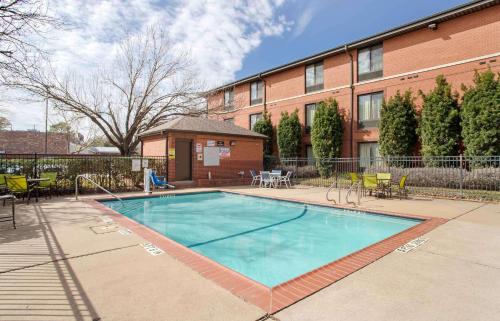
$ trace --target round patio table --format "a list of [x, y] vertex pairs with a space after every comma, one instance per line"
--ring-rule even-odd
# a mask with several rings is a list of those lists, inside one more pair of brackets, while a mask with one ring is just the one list
[[276, 189], [278, 186], [278, 184], [282, 176], [281, 173], [272, 173], [271, 171], [270, 176], [275, 183], [274, 185]]

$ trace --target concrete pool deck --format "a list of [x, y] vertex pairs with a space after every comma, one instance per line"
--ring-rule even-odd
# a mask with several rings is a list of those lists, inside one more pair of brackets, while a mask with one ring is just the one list
[[[10, 223], [0, 224], [0, 320], [91, 320], [99, 317], [103, 320], [256, 320], [265, 315], [264, 311], [238, 298], [165, 253], [157, 256], [150, 255], [140, 244], [146, 242], [136, 234], [122, 235], [123, 228], [115, 224], [103, 221], [102, 212], [85, 202], [62, 197], [27, 206], [23, 204], [17, 207], [18, 230], [13, 230]], [[500, 205], [439, 199], [383, 200], [363, 198], [360, 208], [406, 214], [439, 217], [451, 220], [425, 235], [430, 240], [411, 252], [404, 254], [393, 252], [345, 278], [273, 315], [277, 320], [332, 320], [333, 316], [337, 320], [464, 320], [495, 319], [500, 313], [500, 250]], [[324, 199], [326, 189], [300, 187], [282, 190], [235, 187], [225, 189], [249, 194], [277, 197], [317, 203], [327, 203]], [[0, 212], [5, 213], [10, 209], [6, 205]]]

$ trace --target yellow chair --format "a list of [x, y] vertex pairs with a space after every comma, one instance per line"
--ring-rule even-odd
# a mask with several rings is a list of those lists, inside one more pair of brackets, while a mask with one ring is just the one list
[[382, 193], [386, 194], [388, 191], [389, 196], [392, 197], [392, 191], [391, 187], [392, 183], [391, 179], [392, 179], [391, 173], [378, 173], [376, 175], [377, 177], [377, 181], [379, 185], [379, 189], [381, 189]]
[[5, 189], [6, 187], [6, 177], [8, 177], [12, 175], [10, 174], [0, 174], [0, 189]]
[[407, 175], [403, 175], [400, 180], [399, 182], [398, 189], [398, 195], [400, 199], [401, 199], [403, 195], [406, 198], [408, 198], [408, 192], [406, 187]]
[[57, 177], [58, 173], [56, 172], [43, 172], [40, 174], [40, 178], [49, 179], [45, 181], [40, 181], [38, 186], [34, 187], [42, 190], [48, 190], [50, 199], [52, 195], [52, 191], [57, 189]]
[[360, 182], [358, 181], [360, 180], [358, 174], [354, 172], [349, 172], [349, 174], [351, 181], [351, 185], [354, 185]]
[[374, 193], [376, 194], [378, 190], [377, 178], [376, 174], [364, 174], [363, 177], [363, 188], [364, 192], [369, 191], [370, 195], [372, 195], [372, 192], [376, 192]]
[[35, 189], [28, 185], [27, 178], [24, 176], [9, 176], [11, 177], [6, 177], [7, 188], [12, 194], [21, 196], [24, 200], [25, 195], [27, 198], [27, 203], [29, 204], [31, 196], [31, 192]]

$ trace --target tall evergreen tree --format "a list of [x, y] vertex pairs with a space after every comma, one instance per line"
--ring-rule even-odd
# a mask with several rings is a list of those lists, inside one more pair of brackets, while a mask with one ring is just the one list
[[299, 153], [301, 143], [302, 135], [302, 130], [298, 115], [298, 110], [297, 109], [292, 113], [290, 114], [286, 111], [281, 113], [281, 118], [278, 126], [278, 130], [277, 134], [278, 138], [278, 144], [280, 156], [282, 158], [286, 158], [297, 157]]
[[272, 155], [273, 151], [273, 133], [274, 131], [273, 126], [271, 120], [271, 114], [266, 111], [264, 111], [262, 119], [258, 120], [254, 125], [252, 129], [253, 131], [264, 135], [268, 137], [264, 144], [264, 156], [268, 156]]
[[337, 100], [330, 100], [319, 103], [314, 115], [311, 137], [313, 152], [316, 159], [317, 167], [321, 176], [326, 177], [330, 176], [332, 171], [332, 163], [324, 160], [327, 159], [341, 157], [342, 145], [342, 136], [343, 132], [342, 125], [342, 117], [340, 113]]
[[388, 102], [384, 102], [382, 106], [381, 115], [379, 139], [380, 153], [384, 156], [408, 156], [413, 154], [417, 141], [417, 121], [414, 102], [411, 91], [407, 90], [402, 96], [398, 90], [395, 96], [391, 97]]
[[465, 155], [470, 156], [493, 156], [500, 155], [500, 84], [499, 82], [500, 74], [495, 75], [490, 69], [482, 73], [476, 73], [474, 79], [474, 85], [468, 88], [463, 86], [464, 93], [461, 114], [462, 136], [465, 149]]
[[421, 115], [420, 132], [421, 144], [422, 142], [421, 153], [424, 156], [453, 156], [458, 155], [459, 150], [460, 130], [460, 117], [457, 98], [458, 94], [452, 94], [451, 86], [442, 74], [436, 78], [436, 87], [426, 95], [420, 92], [423, 98], [423, 107]]

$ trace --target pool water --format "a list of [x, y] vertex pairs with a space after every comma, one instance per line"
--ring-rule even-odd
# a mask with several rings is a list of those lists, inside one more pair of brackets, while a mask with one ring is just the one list
[[102, 201], [106, 206], [229, 268], [269, 287], [277, 285], [350, 254], [420, 223], [420, 220], [373, 214], [357, 211], [340, 209], [220, 192], [201, 193], [180, 195], [173, 197], [155, 197], [124, 200], [123, 204], [118, 201]]

